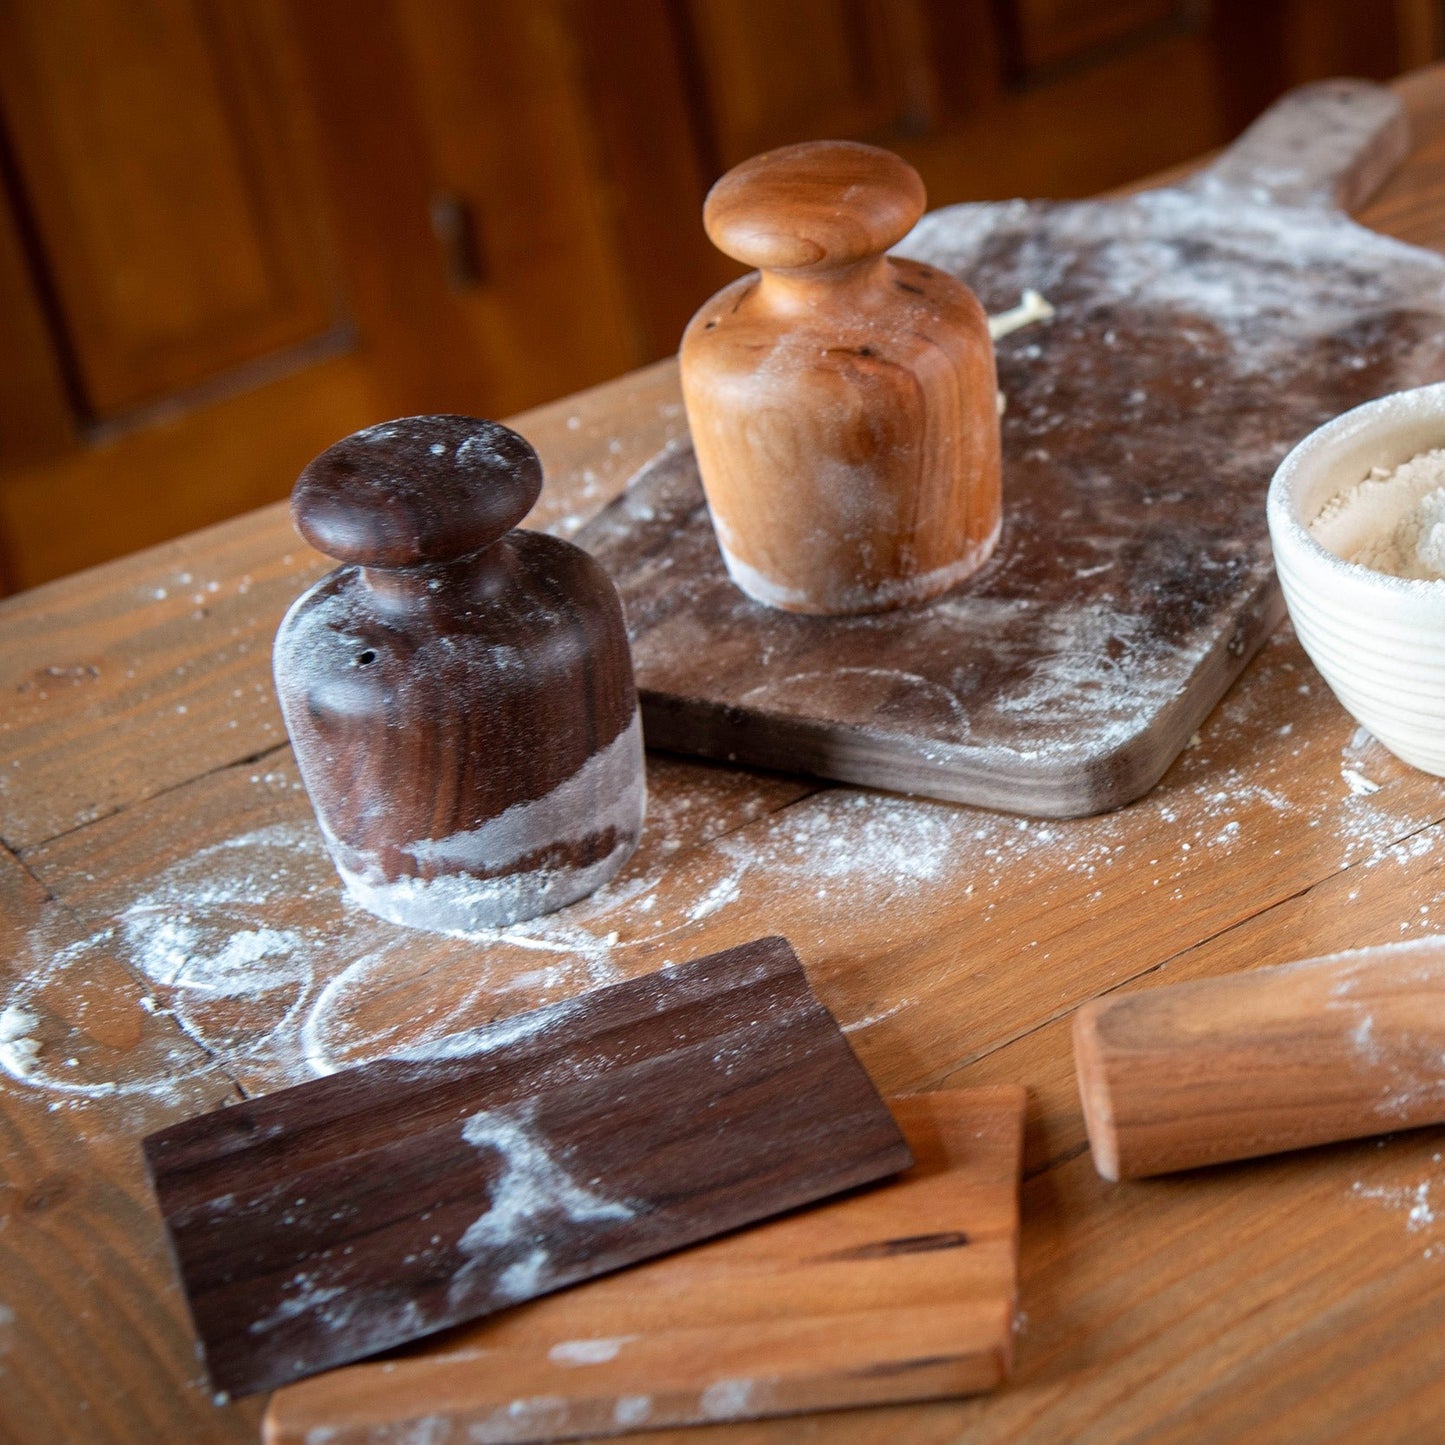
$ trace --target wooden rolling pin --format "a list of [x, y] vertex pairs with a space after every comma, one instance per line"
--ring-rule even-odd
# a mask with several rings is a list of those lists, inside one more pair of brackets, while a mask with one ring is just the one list
[[1092, 1000], [1074, 1018], [1074, 1050], [1080, 1093], [1096, 1167], [1107, 1180], [1140, 1177], [1445, 1121], [1445, 937], [1368, 948], [1257, 971]]

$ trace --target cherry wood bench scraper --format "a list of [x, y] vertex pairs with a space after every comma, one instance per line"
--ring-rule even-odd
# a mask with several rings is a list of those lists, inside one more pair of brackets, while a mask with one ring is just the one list
[[213, 1384], [230, 1395], [262, 1391], [897, 1172], [913, 1161], [902, 1134], [784, 939], [767, 938], [521, 1015], [430, 1046], [184, 1122], [148, 1136], [143, 1145]]
[[1445, 937], [1358, 949], [1303, 962], [1091, 1000], [1074, 1017], [1074, 1048], [1080, 1093], [1096, 1168], [1108, 1180], [1139, 1177], [1445, 1122]]

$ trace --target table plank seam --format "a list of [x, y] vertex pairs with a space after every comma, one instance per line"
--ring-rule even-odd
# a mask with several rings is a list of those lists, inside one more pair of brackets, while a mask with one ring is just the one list
[[1090, 1146], [1087, 1139], [1083, 1139], [1042, 1162], [1023, 1169], [1021, 1176], [1023, 1183], [1029, 1183], [1070, 1162], [1088, 1152]]
[[140, 807], [151, 804], [175, 792], [236, 768], [253, 766], [290, 749], [290, 741], [286, 740], [241, 757], [223, 762], [188, 777], [165, 785], [154, 792], [127, 800], [100, 814], [20, 847], [11, 843], [0, 831], [0, 843], [18, 859], [25, 857], [97, 825], [112, 820]]
[[[1257, 920], [1308, 897], [1311, 893], [1360, 868], [1373, 866], [1388, 852], [1445, 825], [1445, 818], [1439, 818], [1401, 835], [1376, 853], [1345, 865], [1243, 916], [1127, 977], [1039, 1020], [1029, 1027], [971, 1055], [921, 1087], [929, 1091], [968, 1086], [959, 1076], [972, 1066], [1030, 1037], [1046, 1027], [1071, 1017], [1084, 1003], [1128, 988], [1199, 950], [1216, 942]], [[1030, 1180], [1069, 1163], [1085, 1151], [1088, 1143], [1082, 1142], [1025, 1171], [1024, 1178]]]
[[43, 903], [61, 906], [58, 897], [49, 886], [25, 861], [21, 854], [0, 835], [0, 851], [14, 862], [15, 866], [41, 890]]

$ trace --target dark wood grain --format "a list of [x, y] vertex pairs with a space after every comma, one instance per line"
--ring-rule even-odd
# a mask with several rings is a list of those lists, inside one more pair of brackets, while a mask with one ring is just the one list
[[[0, 602], [0, 690], [11, 700], [4, 719], [11, 761], [0, 830], [6, 845], [24, 849], [205, 774], [286, 744], [268, 663], [277, 625], [297, 594], [325, 572], [324, 560], [299, 542], [281, 504], [125, 560]], [[591, 507], [597, 505], [684, 428], [674, 362], [668, 362], [599, 390], [514, 418], [515, 430], [536, 440], [548, 480], [529, 524], [539, 529], [564, 523], [584, 503], [575, 490], [585, 469]], [[618, 387], [627, 391], [627, 404], [618, 409]], [[196, 456], [195, 467], [209, 467], [215, 460]]]
[[897, 1171], [911, 1162], [902, 1135], [785, 941], [764, 939], [474, 1031], [414, 1056], [384, 1060], [192, 1120], [147, 1137], [144, 1146], [213, 1381], [224, 1392], [246, 1394], [369, 1354]]
[[310, 464], [297, 482], [292, 511], [306, 540], [351, 564], [324, 577], [293, 606], [278, 631], [274, 657], [277, 694], [305, 784], [342, 879], [361, 906], [393, 921], [431, 929], [473, 929], [516, 922], [576, 901], [615, 874], [637, 844], [645, 799], [636, 696], [620, 605], [608, 577], [586, 553], [559, 538], [514, 530], [540, 493], [542, 467], [526, 440], [499, 424], [454, 416], [404, 418], [348, 436]]
[[690, 453], [674, 450], [578, 537], [614, 575], [625, 602], [649, 745], [1039, 815], [1087, 815], [1131, 802], [1154, 784], [1283, 614], [1263, 518], [1266, 483], [1286, 450], [1322, 421], [1368, 398], [1445, 376], [1445, 261], [1356, 227], [1333, 203], [1360, 200], [1400, 154], [1401, 106], [1388, 91], [1343, 81], [1303, 91], [1281, 103], [1211, 169], [1183, 184], [1110, 201], [963, 206], [931, 214], [903, 244], [907, 253], [969, 279], [992, 311], [1013, 304], [1024, 287], [1038, 288], [1057, 308], [1056, 318], [999, 342], [999, 380], [1006, 397], [1004, 534], [990, 562], [951, 594], [906, 612], [848, 619], [795, 618], [753, 604], [727, 580]]
[[723, 252], [759, 269], [713, 296], [690, 321], [678, 356], [690, 430], [722, 555], [735, 585], [763, 604], [792, 612], [829, 615], [884, 611], [937, 595], [978, 569], [998, 540], [1000, 449], [993, 350], [982, 308], [966, 284], [930, 266], [883, 254], [908, 233], [925, 208], [923, 181], [904, 160], [875, 146], [819, 140], [764, 153], [734, 168], [711, 189], [703, 214], [708, 234]]
[[472, 1441], [538, 1441], [615, 1435], [643, 1423], [649, 1428], [977, 1393], [1003, 1383], [1013, 1358], [1024, 1089], [1005, 1086], [914, 1095], [889, 1101], [917, 1162], [894, 1182], [694, 1248], [454, 1331], [383, 1362], [365, 1363], [287, 1387], [273, 1396], [264, 1427], [267, 1445], [299, 1445], [319, 1438], [340, 1445], [423, 1432], [442, 1398], [453, 1431]]
[[400, 419], [364, 429], [333, 444], [304, 467], [292, 492], [291, 511], [298, 530], [314, 548], [339, 561], [387, 571], [445, 564], [477, 554], [520, 524], [535, 504], [542, 488], [542, 468], [536, 453], [523, 437], [501, 424], [458, 415], [436, 415]]

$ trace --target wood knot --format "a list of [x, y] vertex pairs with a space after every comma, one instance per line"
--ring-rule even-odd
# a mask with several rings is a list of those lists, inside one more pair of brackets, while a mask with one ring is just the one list
[[75, 1176], [62, 1172], [58, 1172], [45, 1176], [33, 1187], [21, 1196], [19, 1207], [21, 1213], [29, 1215], [43, 1214], [57, 1207], [69, 1199], [74, 1194]]

